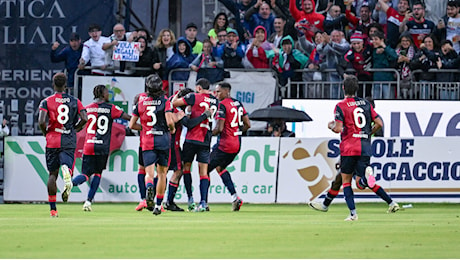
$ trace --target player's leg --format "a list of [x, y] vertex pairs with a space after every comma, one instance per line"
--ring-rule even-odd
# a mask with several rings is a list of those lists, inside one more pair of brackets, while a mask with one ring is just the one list
[[353, 191], [351, 186], [352, 176], [357, 163], [357, 157], [351, 156], [341, 156], [341, 173], [343, 185], [343, 190], [345, 198], [346, 203], [350, 211], [350, 215], [344, 221], [353, 221], [358, 219], [358, 218], [354, 201], [354, 196]]
[[59, 164], [58, 149], [54, 148], [46, 148], [46, 154], [45, 152], [47, 167], [49, 172], [49, 176], [47, 184], [48, 198], [50, 209], [50, 217], [58, 217], [58, 214], [56, 204], [56, 198], [57, 188], [56, 181], [58, 177], [60, 162]]
[[188, 211], [194, 211], [196, 207], [193, 196], [192, 181], [191, 172], [191, 168], [192, 162], [195, 156], [196, 152], [195, 146], [192, 144], [185, 142], [183, 145], [183, 178], [184, 184], [188, 198]]
[[145, 171], [143, 158], [142, 151], [141, 147], [139, 145], [138, 156], [138, 172], [137, 177], [138, 185], [140, 196], [140, 201], [136, 208], [135, 207], [136, 211], [141, 211], [145, 208], [147, 207], [146, 202], [146, 180], [145, 182], [146, 175]]
[[166, 150], [155, 150], [158, 159], [157, 160], [157, 172], [158, 180], [157, 185], [156, 198], [157, 198], [155, 207], [153, 211], [153, 215], [157, 215], [161, 214], [161, 207], [165, 192], [166, 186], [166, 177], [168, 169], [169, 163], [169, 154], [170, 150]]
[[340, 171], [338, 169], [337, 174], [335, 179], [332, 183], [331, 186], [326, 195], [322, 203], [318, 202], [309, 202], [309, 206], [314, 209], [319, 211], [326, 212], [328, 211], [328, 208], [332, 202], [338, 194], [342, 185], [342, 177]]
[[153, 180], [155, 172], [155, 163], [157, 159], [156, 155], [153, 150], [149, 150], [147, 151], [143, 151], [143, 157], [146, 174], [146, 200], [147, 208], [149, 211], [153, 211], [154, 207], [155, 190], [154, 189]]
[[372, 167], [368, 163], [364, 162], [364, 164], [359, 168], [365, 168], [364, 174], [361, 174], [361, 176], [357, 176], [356, 179], [357, 187], [361, 189], [365, 189], [367, 187], [369, 188], [377, 195], [389, 205], [389, 207], [387, 211], [387, 213], [393, 213], [399, 210], [400, 208], [399, 206], [390, 196], [383, 188], [375, 183], [375, 178], [374, 176]]
[[167, 200], [165, 204], [165, 209], [173, 211], [184, 211], [183, 209], [176, 205], [174, 201], [181, 177], [182, 177], [182, 162], [180, 146], [175, 146], [174, 138], [171, 144], [171, 149], [170, 164], [169, 169], [174, 171], [168, 185], [168, 189]]
[[90, 188], [88, 192], [87, 200], [86, 200], [84, 205], [83, 206], [83, 210], [86, 211], [92, 211], [91, 205], [93, 201], [95, 195], [99, 187], [102, 173], [106, 166], [108, 158], [108, 154], [106, 155], [99, 155], [91, 156], [94, 161], [89, 165], [92, 165], [92, 171], [94, 174], [92, 175], [92, 179], [90, 184]]
[[77, 186], [82, 184], [83, 183], [88, 181], [92, 173], [92, 168], [91, 163], [93, 163], [93, 160], [91, 160], [90, 155], [83, 155], [82, 160], [82, 174], [75, 176], [72, 180], [72, 182], [73, 186]]
[[210, 180], [208, 174], [208, 164], [210, 156], [209, 147], [205, 146], [199, 146], [198, 149], [197, 153], [197, 157], [200, 179], [200, 194], [201, 198], [200, 200], [200, 204], [198, 208], [198, 211], [205, 211], [208, 207], [207, 203], [208, 201], [208, 193], [210, 182]]
[[74, 163], [74, 157], [75, 149], [61, 149], [59, 153], [60, 169], [61, 169], [65, 185], [64, 186], [62, 193], [62, 198], [63, 202], [67, 202], [71, 192], [72, 186], [73, 188], [72, 181], [72, 171]]

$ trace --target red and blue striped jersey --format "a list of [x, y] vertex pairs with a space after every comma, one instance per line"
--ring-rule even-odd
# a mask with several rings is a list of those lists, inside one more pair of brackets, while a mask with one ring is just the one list
[[83, 152], [84, 155], [105, 155], [110, 153], [110, 144], [112, 129], [113, 120], [122, 117], [123, 113], [124, 113], [122, 109], [112, 104], [104, 102], [95, 102], [90, 104], [85, 108], [87, 112], [88, 118], [86, 129], [86, 134]]
[[143, 151], [152, 150], [169, 150], [170, 146], [170, 135], [166, 120], [165, 113], [172, 112], [172, 103], [164, 96], [157, 98], [153, 98], [145, 95], [139, 97], [138, 103], [134, 106], [133, 115], [139, 117], [142, 125], [141, 136], [141, 147]]
[[48, 121], [46, 139], [46, 148], [76, 148], [76, 132], [74, 127], [79, 120], [79, 114], [84, 108], [80, 100], [64, 92], [56, 92], [56, 93], [42, 100], [40, 104], [39, 109], [46, 112], [48, 117]]
[[238, 153], [240, 149], [241, 145], [241, 138], [243, 125], [243, 116], [247, 115], [247, 113], [241, 102], [233, 98], [229, 97], [219, 102], [217, 115], [215, 120], [224, 120], [224, 127], [218, 138], [218, 149], [224, 152], [229, 153]]
[[340, 148], [341, 156], [371, 156], [371, 135], [372, 127], [371, 123], [379, 116], [374, 110], [368, 101], [358, 97], [349, 97], [338, 103], [335, 108], [335, 120], [343, 123], [343, 129], [341, 133], [341, 139]]
[[183, 99], [187, 105], [191, 105], [191, 112], [190, 119], [198, 117], [207, 109], [211, 109], [212, 113], [211, 117], [206, 119], [196, 126], [192, 128], [187, 130], [185, 141], [186, 142], [194, 143], [200, 145], [206, 146], [210, 146], [211, 139], [212, 135], [212, 121], [217, 110], [218, 101], [217, 98], [210, 94], [200, 93], [188, 93]]

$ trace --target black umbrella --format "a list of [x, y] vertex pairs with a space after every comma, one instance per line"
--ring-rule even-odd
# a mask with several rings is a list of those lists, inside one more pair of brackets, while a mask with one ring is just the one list
[[261, 121], [265, 121], [269, 122], [275, 119], [280, 119], [286, 122], [293, 122], [312, 121], [312, 118], [303, 111], [298, 110], [285, 107], [281, 106], [275, 106], [254, 110], [249, 116], [250, 120]]

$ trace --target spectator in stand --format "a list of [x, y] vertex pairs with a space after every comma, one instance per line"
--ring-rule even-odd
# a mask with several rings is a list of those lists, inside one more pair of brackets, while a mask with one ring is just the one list
[[74, 84], [74, 75], [78, 67], [80, 58], [82, 53], [83, 46], [81, 42], [80, 36], [75, 32], [71, 34], [69, 40], [69, 45], [65, 47], [58, 52], [57, 50], [60, 45], [57, 41], [53, 43], [50, 54], [51, 62], [56, 63], [64, 61], [65, 63], [65, 68], [67, 72], [67, 76], [68, 80], [67, 85], [69, 89], [73, 88]]
[[[278, 82], [281, 86], [285, 86], [287, 83], [289, 78], [293, 81], [302, 81], [302, 74], [294, 71], [299, 69], [303, 69], [308, 61], [308, 57], [301, 53], [299, 50], [295, 49], [293, 39], [289, 36], [285, 36], [281, 41], [281, 48], [278, 53], [278, 49], [274, 49], [270, 51], [267, 51], [267, 56], [269, 59], [273, 58], [273, 66], [277, 75]], [[299, 88], [296, 84], [291, 84], [290, 96], [286, 95], [285, 97], [294, 98], [303, 98], [303, 87]]]
[[113, 51], [117, 46], [120, 41], [133, 42], [136, 37], [137, 39], [137, 32], [127, 32], [124, 26], [120, 22], [113, 27], [113, 33], [110, 37], [110, 43], [104, 43], [102, 47], [103, 50], [106, 51], [107, 59], [110, 60], [114, 67], [117, 68], [114, 72], [117, 75], [130, 75], [134, 74], [134, 70], [127, 70], [128, 67], [134, 67], [135, 65], [134, 63], [125, 61], [112, 60]]
[[446, 85], [442, 84], [438, 84], [437, 86], [439, 94], [439, 99], [444, 100], [458, 100], [459, 95], [459, 91], [458, 87], [453, 87], [450, 85], [454, 82], [458, 82], [459, 78], [458, 73], [451, 73], [453, 72], [445, 73], [441, 69], [458, 69], [460, 64], [460, 57], [453, 47], [453, 43], [449, 40], [444, 40], [441, 44], [441, 51], [437, 62], [437, 66], [440, 71], [436, 74], [437, 82], [448, 82]]
[[296, 4], [296, 0], [290, 0], [289, 5], [289, 9], [292, 15], [296, 22], [296, 27], [300, 27], [304, 29], [305, 37], [306, 35], [307, 40], [312, 41], [312, 37], [317, 30], [324, 31], [323, 24], [325, 17], [322, 15], [315, 12], [315, 2], [312, 0], [302, 0], [302, 11], [298, 10]]
[[346, 10], [345, 12], [347, 20], [349, 21], [353, 28], [352, 27], [352, 32], [359, 32], [363, 35], [364, 41], [368, 41], [367, 40], [370, 34], [369, 33], [369, 26], [374, 22], [371, 18], [371, 11], [368, 2], [363, 2], [359, 10], [359, 17], [358, 17], [354, 14], [351, 11], [351, 2], [348, 2], [346, 6]]
[[168, 60], [173, 56], [174, 52], [174, 48], [176, 40], [174, 33], [169, 29], [162, 29], [160, 32], [156, 41], [156, 44], [153, 50], [153, 66], [154, 72], [158, 74], [162, 80], [163, 84], [163, 90], [167, 93], [169, 92], [169, 88], [168, 79], [167, 69], [166, 65]]
[[[403, 21], [407, 12], [409, 11], [409, 0], [399, 0], [397, 6], [397, 10], [390, 6], [388, 0], [379, 0], [377, 7], [381, 9], [382, 12], [385, 12], [386, 16], [385, 25], [386, 23], [386, 28], [387, 42], [392, 48], [396, 48], [397, 42], [398, 44], [400, 34], [399, 31], [399, 26]], [[382, 24], [382, 23], [379, 19], [379, 23]]]
[[[279, 40], [283, 37], [289, 35], [292, 37], [295, 42], [297, 41], [297, 37], [298, 33], [296, 28], [295, 27], [295, 21], [291, 14], [289, 10], [289, 0], [270, 0], [270, 5], [275, 16], [275, 18], [280, 17], [285, 21], [284, 26], [282, 30], [283, 34]], [[276, 26], [276, 24], [274, 21], [274, 26]], [[276, 28], [274, 32], [277, 32]], [[279, 45], [275, 47], [279, 48]]]
[[210, 29], [208, 33], [208, 37], [212, 40], [210, 41], [217, 40], [218, 40], [217, 35], [218, 31], [222, 30], [226, 30], [227, 32], [233, 28], [229, 27], [229, 22], [227, 14], [225, 12], [221, 12], [216, 15], [213, 22], [213, 28]]
[[249, 29], [250, 28], [248, 23], [247, 23], [245, 19], [245, 15], [248, 9], [254, 5], [258, 1], [256, 0], [243, 0], [239, 1], [229, 0], [219, 0], [233, 15], [235, 17], [236, 27], [235, 29], [237, 30], [239, 35], [243, 37], [242, 41], [245, 41], [250, 39], [251, 37]]
[[406, 32], [402, 34], [395, 50], [398, 56], [398, 66], [397, 66], [400, 76], [400, 87], [401, 95], [403, 99], [412, 98], [413, 96], [413, 90], [411, 86], [412, 77], [410, 67], [410, 62], [414, 57], [417, 51], [417, 49], [410, 34]]
[[137, 38], [136, 42], [140, 42], [140, 48], [139, 61], [135, 64], [137, 68], [144, 68], [149, 70], [136, 70], [135, 73], [136, 76], [141, 76], [145, 77], [153, 73], [154, 73], [153, 68], [153, 52], [151, 48], [149, 47], [147, 38], [143, 37], [145, 36], [141, 36]]
[[217, 32], [217, 37], [215, 38], [210, 38], [211, 43], [213, 44], [213, 48], [217, 48], [221, 46], [226, 43], [227, 35], [227, 30], [225, 29], [218, 29]]
[[194, 59], [190, 65], [190, 69], [197, 72], [197, 80], [203, 77], [207, 79], [213, 84], [220, 81], [224, 80], [223, 68], [224, 66], [222, 59], [214, 56], [213, 51], [213, 47], [211, 41], [206, 38], [203, 42], [203, 52]]
[[[174, 49], [174, 55], [168, 60], [166, 65], [168, 73], [173, 69], [182, 68], [189, 68], [190, 65], [196, 57], [196, 55], [192, 54], [192, 48], [190, 43], [185, 37], [180, 37], [177, 41], [176, 45]], [[180, 71], [175, 73], [170, 77], [174, 80], [187, 81], [189, 76], [189, 72]]]
[[[394, 49], [389, 46], [385, 44], [385, 35], [381, 32], [377, 32], [369, 36], [372, 40], [373, 47], [372, 56], [372, 68], [377, 69], [383, 69], [394, 68], [398, 57]], [[387, 83], [382, 83], [388, 81], [394, 81], [394, 72], [387, 72], [377, 71], [373, 73], [373, 80], [377, 83], [374, 83], [373, 94], [374, 99], [395, 99], [395, 92], [394, 87]]]
[[265, 52], [265, 51], [270, 50], [274, 47], [270, 43], [266, 41], [266, 32], [264, 26], [257, 26], [254, 31], [254, 37], [251, 42], [246, 52], [246, 55], [249, 61], [256, 69], [265, 69], [269, 68], [269, 61]]
[[137, 41], [138, 38], [142, 36], [146, 38], [147, 42], [147, 46], [149, 46], [152, 50], [153, 48], [153, 38], [149, 31], [145, 28], [139, 28], [134, 31], [137, 33], [137, 38], [135, 40]]
[[375, 8], [371, 11], [372, 13], [371, 17], [373, 20], [381, 25], [384, 31], [385, 35], [387, 35], [387, 16], [386, 11], [383, 10], [381, 6], [381, 2], [389, 6], [390, 7], [392, 7], [392, 2], [389, 0], [379, 0], [379, 1], [375, 6]]
[[[269, 35], [275, 32], [274, 27], [274, 17], [272, 13], [271, 14], [271, 9], [270, 5], [266, 2], [262, 0], [257, 0], [256, 4], [247, 11], [245, 15], [245, 19], [248, 23], [250, 32], [254, 32], [256, 27], [262, 26], [266, 29], [266, 33]], [[251, 35], [254, 37], [256, 35]]]
[[[325, 67], [324, 66], [325, 57], [321, 55], [317, 50], [317, 45], [323, 44], [324, 40], [323, 32], [317, 31], [314, 36], [314, 43], [311, 43], [304, 38], [306, 37], [299, 37], [299, 43], [304, 51], [309, 54], [309, 58], [307, 68], [311, 71], [303, 73], [303, 80], [308, 82], [315, 81], [319, 82], [326, 78], [326, 75], [322, 75], [320, 69]], [[322, 94], [322, 84], [308, 84], [306, 91], [306, 98], [323, 98]]]
[[185, 31], [186, 38], [190, 43], [192, 47], [192, 53], [196, 55], [201, 54], [203, 47], [203, 45], [201, 41], [198, 41], [196, 37], [197, 33], [197, 25], [194, 23], [190, 23], [188, 24], [187, 25]]
[[286, 21], [283, 17], [277, 16], [279, 17], [275, 17], [274, 22], [274, 32], [268, 37], [267, 41], [273, 44], [274, 47], [279, 48], [280, 46], [279, 44], [281, 39], [284, 37], [284, 27], [286, 23]]
[[110, 43], [110, 38], [108, 37], [101, 36], [101, 28], [98, 24], [93, 24], [88, 27], [88, 32], [90, 39], [84, 42], [83, 47], [82, 53], [81, 57], [79, 61], [79, 69], [83, 70], [86, 64], [90, 62], [92, 67], [97, 67], [91, 70], [91, 73], [97, 75], [106, 75], [111, 74], [106, 71], [104, 71], [109, 64], [106, 60], [106, 56], [105, 52], [102, 48], [104, 43]]
[[364, 42], [363, 37], [361, 33], [354, 33], [350, 38], [352, 48], [345, 54], [345, 60], [348, 64], [348, 67], [352, 68], [356, 71], [355, 75], [356, 75], [359, 81], [359, 87], [357, 95], [362, 98], [367, 97], [372, 95], [372, 86], [362, 82], [371, 82], [373, 79], [372, 75], [367, 69], [371, 67], [372, 51], [372, 47]]
[[341, 11], [340, 6], [336, 5], [332, 5], [327, 13], [326, 18], [324, 21], [324, 31], [328, 34], [332, 34], [330, 33], [334, 30], [338, 30], [344, 32], [345, 32], [345, 28], [348, 24], [348, 21], [345, 16]]
[[[370, 35], [377, 33], [375, 32], [380, 32], [384, 33], [383, 29], [380, 25], [380, 24], [374, 22], [374, 23], [369, 24], [368, 29], [368, 35], [366, 36], [363, 35], [363, 36], [365, 43], [366, 44], [372, 46], [372, 41], [369, 36]], [[362, 33], [358, 31], [358, 33], [362, 34]]]
[[446, 39], [451, 41], [456, 52], [459, 53], [460, 51], [460, 2], [457, 0], [449, 0], [447, 4], [446, 15], [441, 18], [435, 28], [434, 32], [436, 36], [438, 41], [441, 42]]
[[8, 121], [4, 118], [3, 117], [2, 123], [0, 127], [0, 137], [8, 136], [10, 134], [10, 130], [8, 126]]
[[331, 83], [329, 90], [326, 88], [325, 94], [327, 98], [328, 95], [331, 99], [335, 99], [343, 97], [343, 93], [341, 93], [341, 84], [343, 73], [344, 72], [341, 65], [344, 64], [344, 56], [350, 48], [350, 44], [345, 40], [343, 32], [337, 30], [333, 30], [330, 36], [325, 33], [323, 34], [324, 42], [320, 44], [316, 48], [319, 54], [325, 57], [325, 65], [324, 63], [326, 69], [335, 69], [335, 72], [328, 72], [327, 81], [332, 82], [338, 82], [336, 83]]
[[239, 40], [238, 32], [232, 28], [227, 34], [227, 43], [215, 49], [215, 56], [221, 58], [224, 62], [224, 68], [244, 68], [242, 61], [245, 54], [245, 47]]
[[419, 48], [425, 36], [426, 36], [432, 33], [435, 27], [433, 22], [425, 19], [425, 4], [421, 2], [417, 2], [413, 4], [412, 9], [413, 13], [407, 12], [405, 17], [399, 28], [400, 33], [405, 31], [409, 31], [414, 41], [415, 45]]
[[431, 99], [432, 84], [428, 82], [436, 82], [436, 74], [432, 72], [428, 72], [429, 69], [437, 69], [437, 62], [439, 55], [438, 43], [435, 36], [431, 34], [426, 36], [425, 36], [419, 50], [411, 61], [410, 64], [410, 69], [413, 71], [418, 70], [422, 70], [422, 73], [416, 73], [415, 80], [419, 82], [427, 82], [427, 84], [417, 84], [420, 86], [419, 89], [415, 89], [416, 95], [419, 94], [419, 99]]

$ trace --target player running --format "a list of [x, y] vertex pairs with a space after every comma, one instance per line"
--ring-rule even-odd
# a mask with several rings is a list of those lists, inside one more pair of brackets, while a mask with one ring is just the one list
[[[89, 180], [93, 174], [88, 193], [87, 199], [84, 203], [83, 208], [84, 211], [92, 211], [91, 204], [100, 183], [102, 171], [106, 168], [107, 161], [110, 153], [110, 145], [113, 120], [117, 118], [121, 118], [126, 120], [130, 120], [131, 116], [125, 113], [121, 108], [109, 103], [109, 92], [105, 85], [96, 85], [93, 90], [93, 94], [95, 101], [86, 107], [88, 118], [84, 147], [83, 146], [82, 174], [73, 178], [72, 182], [73, 186], [77, 186]], [[136, 130], [141, 130], [140, 125], [138, 125]]]
[[146, 200], [148, 209], [153, 207], [154, 203], [154, 196], [153, 183], [155, 164], [157, 164], [157, 171], [158, 181], [156, 189], [156, 204], [153, 210], [153, 214], [157, 215], [161, 214], [161, 206], [164, 196], [166, 185], [166, 176], [169, 164], [170, 148], [170, 134], [175, 132], [171, 103], [164, 95], [162, 88], [162, 82], [158, 75], [152, 74], [146, 78], [145, 84], [147, 96], [140, 96], [138, 104], [134, 108], [132, 117], [129, 123], [130, 129], [135, 129], [137, 120], [140, 118], [142, 127], [141, 134], [141, 143], [144, 163], [145, 167], [147, 183], [147, 195]]
[[249, 117], [242, 103], [230, 96], [231, 86], [228, 82], [221, 82], [217, 84], [216, 91], [216, 95], [219, 100], [218, 111], [216, 117], [216, 125], [212, 132], [213, 135], [219, 135], [217, 142], [214, 146], [210, 157], [210, 161], [208, 169], [208, 174], [215, 169], [230, 193], [233, 199], [232, 206], [232, 211], [239, 211], [244, 201], [238, 196], [230, 174], [226, 169], [226, 168], [234, 159], [240, 150], [241, 146], [241, 135], [250, 128], [250, 124]]
[[47, 167], [49, 171], [49, 177], [47, 185], [48, 193], [48, 199], [50, 207], [50, 217], [58, 217], [56, 205], [56, 196], [57, 190], [56, 181], [58, 177], [59, 169], [61, 169], [65, 185], [62, 192], [62, 201], [66, 203], [72, 188], [72, 171], [74, 163], [74, 156], [76, 145], [76, 131], [80, 131], [88, 120], [86, 112], [80, 100], [70, 95], [65, 92], [67, 79], [64, 73], [58, 73], [53, 76], [53, 88], [57, 92], [41, 101], [39, 108], [39, 114], [38, 123], [41, 130], [46, 139], [46, 157]]
[[[371, 136], [383, 126], [383, 122], [378, 114], [375, 112], [370, 103], [363, 99], [355, 96], [358, 86], [358, 79], [354, 76], [347, 76], [344, 80], [343, 87], [345, 98], [336, 105], [334, 113], [336, 117], [334, 121], [329, 122], [328, 126], [333, 132], [341, 134], [340, 152], [341, 158], [341, 175], [343, 183], [343, 190], [347, 205], [350, 211], [350, 215], [344, 221], [354, 221], [358, 219], [354, 201], [354, 195], [351, 186], [352, 178], [355, 174], [357, 186], [362, 189], [366, 187], [375, 188], [375, 178], [372, 171], [366, 170], [370, 163], [371, 149]], [[384, 190], [380, 187], [383, 192]]]

